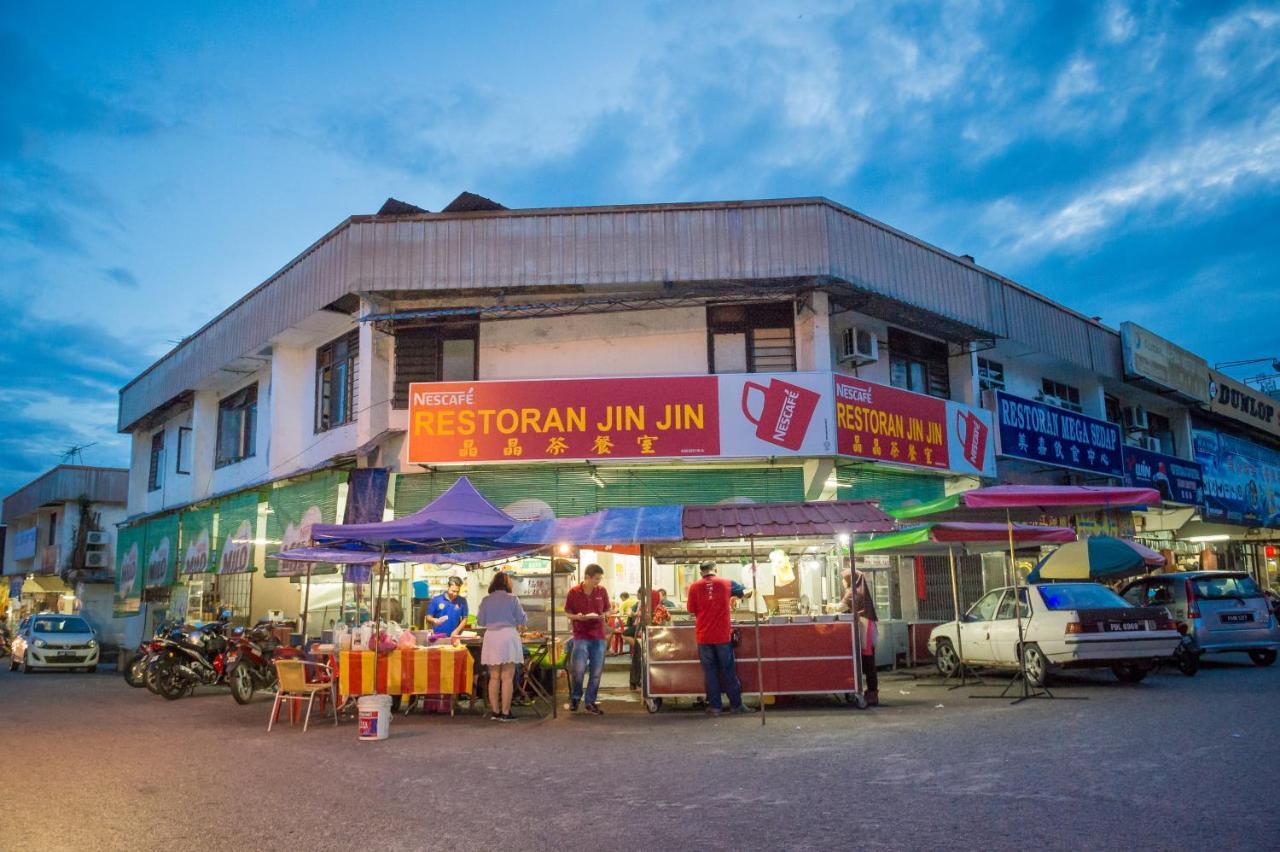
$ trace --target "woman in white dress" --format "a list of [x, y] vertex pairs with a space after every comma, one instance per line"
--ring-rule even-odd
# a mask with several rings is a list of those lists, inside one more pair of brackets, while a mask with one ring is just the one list
[[488, 698], [491, 719], [499, 721], [514, 721], [510, 712], [516, 664], [523, 663], [522, 629], [527, 623], [527, 618], [519, 599], [512, 594], [510, 576], [500, 570], [490, 583], [487, 594], [480, 603], [476, 623], [485, 629], [481, 652], [481, 663], [489, 669]]

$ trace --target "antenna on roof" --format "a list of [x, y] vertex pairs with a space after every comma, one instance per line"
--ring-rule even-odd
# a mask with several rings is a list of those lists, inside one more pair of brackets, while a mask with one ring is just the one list
[[82, 455], [84, 450], [96, 445], [96, 441], [87, 444], [79, 445], [74, 444], [68, 447], [64, 452], [61, 459], [61, 464], [83, 464], [83, 459]]

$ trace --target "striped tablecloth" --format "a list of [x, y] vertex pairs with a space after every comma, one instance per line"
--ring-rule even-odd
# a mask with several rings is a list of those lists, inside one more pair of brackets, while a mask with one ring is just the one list
[[[465, 647], [444, 646], [391, 652], [377, 662], [377, 693], [396, 695], [444, 695], [471, 694], [473, 686], [473, 657]], [[342, 651], [338, 657], [339, 694], [344, 699], [349, 696], [375, 693], [374, 682], [375, 654], [371, 651]]]

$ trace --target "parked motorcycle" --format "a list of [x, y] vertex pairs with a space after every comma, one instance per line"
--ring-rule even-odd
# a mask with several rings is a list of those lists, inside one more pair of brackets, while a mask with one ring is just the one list
[[131, 687], [140, 688], [147, 686], [148, 669], [155, 660], [165, 641], [181, 624], [175, 621], [165, 621], [158, 626], [152, 637], [141, 642], [134, 654], [122, 668], [122, 674], [125, 680]]
[[1182, 634], [1180, 645], [1175, 649], [1173, 660], [1179, 671], [1188, 677], [1193, 676], [1198, 672], [1200, 665], [1200, 654], [1195, 639], [1187, 631], [1185, 625], [1180, 625], [1179, 629]]
[[178, 637], [167, 638], [154, 666], [156, 689], [166, 700], [176, 700], [201, 685], [216, 685], [225, 683], [225, 656], [229, 645], [226, 635], [228, 613], [223, 613], [219, 620], [196, 628], [184, 628]]
[[275, 690], [277, 683], [274, 655], [280, 644], [272, 633], [272, 622], [264, 621], [249, 629], [237, 628], [232, 635], [229, 649], [226, 654], [226, 680], [235, 701], [242, 705], [249, 703], [256, 690]]

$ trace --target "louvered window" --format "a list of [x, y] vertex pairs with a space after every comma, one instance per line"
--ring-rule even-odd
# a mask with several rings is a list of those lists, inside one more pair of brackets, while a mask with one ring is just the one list
[[950, 398], [948, 356], [946, 344], [890, 327], [888, 337], [890, 353], [890, 385], [897, 387], [946, 399]]
[[392, 405], [399, 410], [409, 408], [409, 387], [412, 382], [473, 381], [477, 376], [478, 325], [458, 327], [402, 327], [395, 330], [395, 378]]
[[317, 349], [316, 388], [316, 408], [315, 431], [322, 432], [355, 420], [359, 341], [359, 330], [353, 330]]

